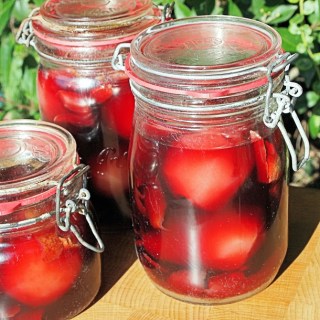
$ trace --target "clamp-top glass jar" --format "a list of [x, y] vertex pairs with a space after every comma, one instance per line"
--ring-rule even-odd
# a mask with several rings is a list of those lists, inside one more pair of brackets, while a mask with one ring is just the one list
[[61, 127], [40, 121], [24, 120], [2, 121], [0, 125], [0, 309], [1, 319], [69, 319], [82, 311], [92, 302], [100, 287], [101, 279], [101, 267], [100, 254], [103, 250], [103, 243], [97, 232], [89, 203], [90, 195], [86, 187], [86, 166], [78, 164], [75, 141], [71, 134]]
[[[227, 16], [205, 16], [167, 22], [150, 28], [132, 40], [130, 54], [123, 65], [117, 50], [114, 59], [114, 67], [126, 71], [131, 79], [131, 85], [136, 101], [134, 128], [129, 154], [131, 187], [134, 206], [133, 221], [138, 256], [147, 274], [160, 289], [169, 295], [182, 300], [197, 303], [227, 303], [248, 297], [267, 287], [275, 277], [284, 258], [287, 249], [288, 203], [286, 140], [292, 159], [294, 170], [307, 160], [309, 151], [308, 142], [292, 106], [295, 98], [302, 93], [300, 86], [290, 81], [284, 70], [296, 56], [282, 53], [280, 36], [270, 27], [257, 21]], [[305, 155], [303, 161], [299, 164], [281, 119], [282, 112], [291, 113], [305, 144]]]
[[[61, 125], [72, 133], [77, 142], [79, 154], [83, 162], [91, 165], [91, 179], [93, 191], [107, 200], [108, 207], [113, 206], [115, 210], [125, 215], [131, 212], [127, 201], [128, 182], [127, 159], [128, 143], [131, 132], [134, 107], [134, 99], [130, 90], [128, 78], [123, 72], [114, 71], [111, 66], [111, 57], [118, 43], [128, 42], [141, 31], [148, 27], [158, 23], [165, 18], [166, 13], [161, 11], [148, 0], [102, 1], [63, 0], [63, 1], [48, 0], [40, 8], [35, 10], [26, 21], [24, 21], [17, 36], [17, 42], [33, 46], [40, 55], [40, 65], [37, 81], [38, 95], [42, 119]], [[99, 201], [103, 208], [107, 207], [105, 201]]]

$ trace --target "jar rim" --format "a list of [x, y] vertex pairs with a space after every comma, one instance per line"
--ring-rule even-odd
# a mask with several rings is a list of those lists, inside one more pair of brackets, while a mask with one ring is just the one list
[[64, 0], [60, 1], [48, 0], [40, 7], [40, 13], [45, 19], [53, 21], [54, 23], [58, 20], [65, 20], [60, 22], [70, 25], [75, 25], [82, 24], [86, 25], [91, 24], [96, 24], [100, 22], [120, 20], [125, 19], [144, 11], [148, 9], [152, 2], [149, 0], [137, 0], [133, 1], [123, 0], [113, 0], [109, 1], [99, 0], [88, 1], [76, 0]]
[[[141, 33], [131, 42], [129, 58], [125, 61], [125, 71], [131, 79], [148, 88], [171, 93], [178, 93], [182, 94], [199, 92], [199, 96], [221, 96], [227, 91], [231, 94], [261, 87], [268, 82], [266, 75], [267, 66], [278, 57], [281, 52], [281, 37], [274, 29], [261, 22], [241, 17], [223, 16], [216, 16], [200, 16], [169, 21], [151, 27]], [[272, 75], [276, 76], [280, 73]]]
[[7, 196], [19, 199], [19, 194], [25, 193], [32, 194], [38, 191], [42, 193], [56, 185], [61, 178], [75, 166], [77, 157], [76, 150], [76, 142], [70, 133], [61, 127], [52, 123], [39, 120], [5, 120], [0, 122], [0, 200], [8, 201]]

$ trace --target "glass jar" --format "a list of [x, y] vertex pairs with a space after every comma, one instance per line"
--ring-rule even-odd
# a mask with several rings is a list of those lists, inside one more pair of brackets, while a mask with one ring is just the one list
[[78, 164], [75, 141], [71, 134], [61, 127], [46, 122], [31, 120], [0, 121], [0, 309], [1, 319], [69, 319], [81, 312], [92, 302], [100, 287], [101, 279], [101, 267], [100, 254], [104, 247], [95, 227], [94, 218], [91, 212], [89, 203], [90, 195], [86, 187], [86, 166]]
[[130, 54], [123, 65], [120, 53], [116, 52], [114, 59], [114, 68], [125, 70], [131, 80], [131, 85], [136, 101], [133, 136], [130, 143], [129, 156], [130, 186], [132, 193], [135, 242], [138, 257], [148, 276], [159, 289], [170, 296], [188, 302], [207, 304], [229, 303], [248, 297], [267, 287], [274, 279], [286, 254], [288, 225], [287, 142], [294, 168], [301, 166], [308, 158], [308, 140], [301, 129], [306, 152], [303, 161], [299, 164], [281, 119], [282, 112], [290, 112], [299, 129], [301, 125], [292, 108], [293, 101], [303, 92], [297, 84], [290, 82], [284, 70], [295, 57], [281, 51], [281, 39], [277, 32], [265, 24], [248, 19], [226, 16], [203, 16], [162, 23], [143, 32], [131, 42]]
[[62, 1], [48, 0], [23, 23], [17, 37], [18, 42], [33, 46], [40, 56], [40, 63], [37, 80], [37, 89], [41, 115], [42, 119], [62, 126], [72, 133], [76, 140], [81, 161], [91, 166], [90, 190], [97, 201], [93, 201], [96, 207], [101, 206], [103, 213], [108, 206], [108, 213], [117, 212], [125, 216], [131, 215], [128, 200], [128, 174], [127, 157], [128, 145], [131, 132], [134, 103], [127, 76], [121, 71], [114, 71], [111, 66], [111, 58], [116, 46], [120, 43], [129, 41], [142, 30], [161, 21], [163, 13], [148, 0], [105, 1], [97, 0], [88, 2], [80, 0], [66, 0]]

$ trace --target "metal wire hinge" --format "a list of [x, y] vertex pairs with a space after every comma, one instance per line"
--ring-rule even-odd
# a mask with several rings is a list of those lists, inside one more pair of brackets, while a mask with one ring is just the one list
[[130, 43], [122, 43], [117, 46], [113, 54], [113, 56], [111, 62], [112, 66], [114, 70], [118, 70], [125, 71], [125, 60], [127, 55], [130, 50]]
[[162, 7], [161, 8], [159, 7], [162, 11], [162, 17], [161, 22], [164, 22], [170, 19], [171, 19], [171, 18], [173, 11], [175, 2], [174, 1], [170, 3], [168, 3]]
[[28, 17], [22, 22], [16, 35], [16, 40], [18, 44], [23, 44], [27, 47], [32, 46], [34, 46], [34, 34], [32, 26], [32, 18], [39, 13], [40, 8], [36, 8], [31, 11], [31, 12]]
[[[86, 189], [87, 177], [87, 172], [89, 169], [89, 167], [84, 165], [79, 165], [61, 179], [57, 187], [56, 200], [56, 223], [61, 230], [65, 232], [71, 231], [76, 237], [79, 242], [85, 247], [95, 252], [100, 253], [104, 251], [104, 244], [97, 231], [94, 223], [91, 217], [91, 213], [89, 208], [90, 192]], [[80, 233], [77, 229], [71, 222], [71, 215], [76, 213], [84, 215], [89, 226], [94, 236], [97, 241], [98, 247], [92, 245], [87, 242], [81, 237]], [[67, 196], [65, 186], [67, 182], [72, 176], [73, 179], [82, 176], [82, 187], [73, 199], [66, 199], [64, 206], [61, 206], [61, 200], [62, 196]]]
[[[297, 58], [297, 54], [286, 53], [279, 56], [274, 62], [270, 63], [266, 70], [268, 81], [268, 86], [265, 101], [265, 108], [263, 120], [266, 126], [270, 128], [275, 128], [277, 125], [280, 130], [287, 145], [291, 158], [292, 168], [295, 172], [302, 167], [307, 161], [309, 159], [310, 147], [308, 139], [300, 121], [294, 109], [297, 98], [302, 95], [303, 91], [302, 87], [297, 83], [290, 81], [290, 78], [288, 74], [290, 63]], [[289, 136], [281, 120], [281, 115], [284, 114], [290, 114], [301, 136], [304, 147], [304, 158], [298, 163], [296, 152], [293, 146]], [[284, 83], [284, 90], [280, 93], [273, 93], [273, 85], [272, 73], [276, 73], [284, 69], [285, 70]], [[271, 102], [273, 98], [276, 103], [276, 108], [275, 110]]]

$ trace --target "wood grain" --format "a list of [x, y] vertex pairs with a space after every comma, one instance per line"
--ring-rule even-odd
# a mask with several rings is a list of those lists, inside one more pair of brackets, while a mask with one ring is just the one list
[[104, 277], [101, 291], [93, 305], [74, 319], [79, 320], [209, 320], [258, 320], [320, 320], [320, 288], [319, 284], [320, 272], [320, 189], [290, 188], [289, 205], [289, 246], [286, 258], [276, 279], [269, 287], [262, 292], [248, 299], [235, 303], [226, 305], [204, 306], [184, 303], [168, 297], [153, 286], [145, 274], [136, 258], [133, 246], [133, 236], [130, 229], [112, 230], [112, 228], [104, 230], [103, 234], [107, 247], [103, 260]]

